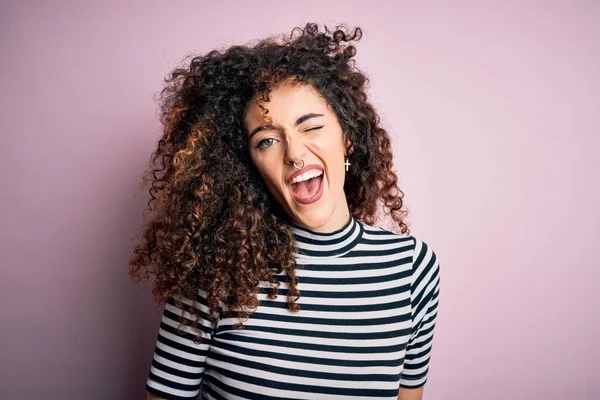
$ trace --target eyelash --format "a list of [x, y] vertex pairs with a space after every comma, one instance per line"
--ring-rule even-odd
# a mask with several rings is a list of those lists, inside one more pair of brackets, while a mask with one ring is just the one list
[[[263, 149], [265, 148], [261, 148], [261, 145], [264, 141], [268, 140], [272, 140], [274, 138], [267, 138], [262, 140], [257, 144], [256, 148]], [[322, 126], [318, 126], [306, 130], [305, 132], [307, 132], [320, 129], [324, 127]]]

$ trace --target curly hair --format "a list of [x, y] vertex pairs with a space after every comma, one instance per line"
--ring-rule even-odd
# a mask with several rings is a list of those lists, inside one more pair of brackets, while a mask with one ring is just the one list
[[[401, 233], [410, 233], [404, 220], [408, 212], [403, 207], [403, 192], [398, 188], [388, 133], [380, 125], [380, 118], [367, 99], [366, 86], [368, 78], [354, 66], [355, 47], [351, 44], [363, 36], [359, 26], [352, 31], [343, 24], [332, 30], [325, 26], [322, 32], [315, 23], [307, 23], [304, 28], [295, 27], [290, 35], [272, 36], [244, 46], [236, 45], [224, 50], [213, 50], [204, 55], [188, 55], [189, 65], [177, 67], [165, 77], [165, 84], [160, 94], [160, 119], [164, 130], [143, 177], [143, 187], [150, 187], [146, 223], [139, 243], [134, 249], [129, 265], [129, 275], [137, 281], [154, 275], [153, 295], [159, 303], [182, 295], [195, 303], [190, 307], [175, 301], [193, 316], [200, 317], [195, 301], [200, 289], [205, 291], [209, 320], [214, 323], [223, 310], [237, 310], [239, 328], [258, 304], [257, 294], [259, 281], [270, 282], [269, 299], [277, 298], [279, 283], [272, 275], [284, 271], [289, 288], [287, 302], [289, 310], [299, 312], [295, 254], [298, 249], [282, 208], [269, 192], [250, 158], [243, 122], [249, 102], [257, 95], [259, 105], [269, 101], [269, 93], [277, 84], [312, 85], [325, 98], [337, 115], [341, 126], [353, 145], [350, 161], [354, 168], [346, 173], [344, 186], [350, 211], [354, 218], [372, 226], [375, 222], [380, 202], [398, 226]], [[198, 318], [189, 324], [196, 328]], [[190, 323], [181, 317], [182, 324]]]

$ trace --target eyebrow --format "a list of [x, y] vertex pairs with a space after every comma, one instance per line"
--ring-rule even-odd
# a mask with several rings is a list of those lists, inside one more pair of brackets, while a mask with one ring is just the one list
[[[297, 126], [309, 119], [317, 117], [321, 117], [325, 115], [322, 114], [314, 113], [308, 113], [298, 118], [293, 126]], [[249, 136], [248, 140], [250, 140], [254, 134], [255, 134], [261, 131], [266, 130], [277, 129], [276, 127], [270, 124], [266, 124], [268, 125], [262, 125], [257, 127], [253, 129]]]

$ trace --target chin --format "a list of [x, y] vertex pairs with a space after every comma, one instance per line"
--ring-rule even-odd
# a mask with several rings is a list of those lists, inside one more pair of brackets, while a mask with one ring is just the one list
[[294, 215], [294, 219], [299, 221], [303, 225], [310, 227], [318, 227], [323, 225], [328, 222], [331, 217], [332, 213], [331, 208], [327, 205], [322, 205], [309, 210], [308, 209], [303, 212], [297, 209], [295, 211]]

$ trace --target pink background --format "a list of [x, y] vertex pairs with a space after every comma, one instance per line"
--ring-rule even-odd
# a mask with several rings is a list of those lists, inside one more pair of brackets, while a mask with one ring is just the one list
[[366, 36], [358, 45], [358, 61], [371, 79], [371, 96], [394, 140], [395, 162], [410, 213], [412, 231], [436, 250], [442, 267], [441, 301], [425, 400], [438, 399], [600, 399], [599, 253], [600, 137], [600, 5], [592, 1], [433, 2], [343, 1], [182, 2], [2, 2], [0, 6], [0, 111], [2, 178], [0, 309], [0, 399], [141, 399], [158, 327], [159, 309], [154, 308], [149, 286], [130, 283], [126, 273], [132, 242], [141, 230], [146, 194], [138, 190], [140, 178], [160, 133], [153, 96], [161, 87], [163, 77], [191, 50], [202, 52], [289, 30], [308, 21], [361, 25]]

